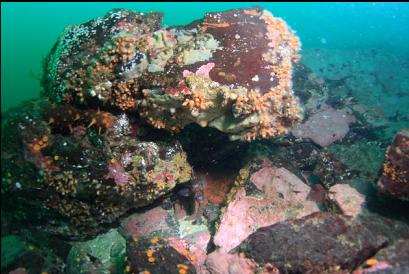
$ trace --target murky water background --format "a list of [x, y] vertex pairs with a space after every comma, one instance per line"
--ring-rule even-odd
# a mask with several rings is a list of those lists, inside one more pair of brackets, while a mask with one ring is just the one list
[[284, 18], [291, 27], [296, 30], [303, 44], [303, 50], [316, 47], [338, 49], [375, 48], [402, 54], [409, 52], [409, 6], [405, 3], [122, 3], [113, 3], [2, 3], [1, 20], [1, 79], [1, 104], [2, 112], [25, 99], [35, 98], [39, 96], [40, 85], [38, 80], [42, 71], [41, 62], [51, 48], [65, 26], [82, 23], [103, 14], [112, 8], [118, 7], [142, 11], [162, 11], [165, 15], [164, 24], [169, 25], [187, 24], [193, 20], [202, 17], [206, 11], [219, 11], [227, 9], [259, 5], [271, 11], [273, 15]]

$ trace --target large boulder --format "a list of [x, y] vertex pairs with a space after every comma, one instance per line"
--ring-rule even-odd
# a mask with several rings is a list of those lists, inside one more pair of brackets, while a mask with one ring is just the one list
[[[404, 260], [407, 256], [397, 253], [400, 246], [403, 252], [406, 247], [401, 241], [405, 242], [409, 235], [409, 227], [405, 223], [384, 218], [378, 215], [362, 215], [355, 218], [331, 212], [317, 212], [298, 219], [291, 219], [258, 229], [253, 233], [238, 246], [226, 254], [219, 249], [207, 255], [206, 265], [209, 271], [216, 274], [262, 273], [367, 273], [365, 272], [352, 272], [355, 270], [360, 271], [377, 251], [382, 250], [379, 254], [387, 254], [391, 256], [385, 260], [385, 256], [376, 259], [380, 262], [379, 267], [384, 266], [387, 260], [389, 266], [393, 265], [398, 270], [406, 266]], [[390, 248], [383, 249], [388, 244]]]
[[52, 101], [95, 106], [137, 112], [155, 127], [177, 132], [189, 124], [196, 123], [204, 127], [211, 126], [229, 134], [232, 139], [250, 140], [280, 135], [287, 132], [300, 118], [301, 110], [292, 90], [292, 66], [298, 60], [299, 40], [282, 19], [273, 17], [268, 11], [256, 7], [208, 13], [203, 18], [188, 25], [169, 28], [161, 27], [162, 13], [142, 13], [119, 9], [112, 10], [105, 15], [80, 25], [67, 27], [51, 51], [46, 61], [46, 72], [43, 81], [47, 95]]
[[[339, 273], [353, 270], [390, 242], [386, 233], [399, 233], [393, 225], [389, 226], [389, 231], [383, 231], [376, 228], [372, 223], [375, 219], [368, 219], [362, 220], [327, 212], [318, 212], [299, 219], [293, 219], [259, 229], [239, 245], [232, 253], [243, 253], [246, 258], [252, 259], [261, 267], [269, 265], [279, 269], [282, 273], [320, 273], [324, 272]], [[401, 237], [407, 237], [409, 229], [405, 228]]]
[[[46, 102], [33, 102], [22, 106], [17, 110], [11, 110], [2, 117], [2, 143], [8, 146], [2, 146], [2, 203], [8, 208], [5, 212], [15, 221], [9, 223], [17, 228], [23, 221], [51, 233], [74, 239], [91, 237], [105, 230], [129, 209], [146, 206], [173, 189], [177, 184], [188, 182], [191, 178], [192, 170], [179, 143], [141, 141], [138, 137], [138, 133], [141, 129], [134, 119], [130, 118], [125, 114], [118, 115], [96, 110], [82, 110], [69, 105], [56, 106]], [[20, 216], [24, 216], [23, 220], [16, 220]]]
[[261, 227], [268, 226], [281, 221], [291, 218], [298, 218], [319, 211], [317, 204], [311, 200], [307, 199], [310, 192], [311, 188], [293, 174], [284, 168], [279, 168], [272, 166], [265, 166], [265, 167], [253, 169], [246, 168], [242, 169], [236, 181], [236, 186], [230, 194], [227, 206], [223, 211], [217, 231], [214, 237], [214, 243], [222, 252], [227, 252], [235, 247], [254, 231]]

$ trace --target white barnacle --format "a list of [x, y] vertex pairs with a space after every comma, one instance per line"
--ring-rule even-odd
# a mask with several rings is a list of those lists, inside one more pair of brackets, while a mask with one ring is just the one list
[[259, 76], [257, 75], [255, 75], [251, 80], [255, 82], [258, 82], [259, 80]]

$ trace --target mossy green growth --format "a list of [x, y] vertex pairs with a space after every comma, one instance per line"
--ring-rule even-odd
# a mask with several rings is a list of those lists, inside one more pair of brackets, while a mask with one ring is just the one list
[[7, 268], [10, 265], [16, 261], [24, 255], [29, 251], [27, 247], [26, 247], [24, 243], [18, 236], [10, 235], [11, 236], [6, 236], [1, 238], [1, 269]]
[[137, 155], [133, 157], [132, 160], [135, 166], [138, 167], [142, 166], [143, 160], [144, 160], [143, 156], [139, 155]]
[[364, 175], [372, 177], [377, 177], [379, 171], [382, 166], [384, 159], [384, 154], [385, 149], [381, 147], [379, 143], [375, 142], [356, 142], [356, 143], [349, 145], [336, 144], [329, 147], [327, 149], [336, 159], [340, 161], [344, 164], [349, 168], [355, 171], [358, 171]]
[[92, 145], [98, 148], [102, 148], [104, 146], [104, 142], [102, 137], [98, 132], [97, 130], [91, 128], [87, 130], [87, 133], [88, 139]]
[[180, 153], [177, 153], [173, 156], [171, 161], [173, 162], [178, 170], [178, 174], [179, 174], [178, 178], [181, 183], [186, 182], [187, 182], [191, 179], [192, 173], [192, 169], [190, 165], [189, 165], [187, 161], [187, 157], [185, 153], [178, 152]]
[[119, 233], [116, 229], [113, 229], [108, 232], [99, 236], [92, 240], [84, 242], [78, 242], [74, 244], [68, 255], [67, 262], [68, 273], [76, 274], [87, 273], [99, 273], [103, 274], [116, 273], [122, 273], [125, 266], [126, 246], [126, 241]]

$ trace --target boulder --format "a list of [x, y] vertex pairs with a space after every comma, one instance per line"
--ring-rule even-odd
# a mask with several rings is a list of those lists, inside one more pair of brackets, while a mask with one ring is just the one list
[[381, 193], [391, 196], [395, 198], [407, 201], [409, 200], [409, 129], [404, 129], [397, 133], [391, 145], [387, 148], [386, 157], [383, 168], [383, 172], [381, 177], [378, 182], [379, 189]]
[[[234, 195], [230, 194], [231, 198], [221, 217], [220, 223], [214, 238], [214, 244], [224, 252], [228, 252], [236, 246], [254, 231], [261, 227], [268, 226], [287, 219], [298, 218], [320, 210], [316, 203], [307, 199], [308, 195], [310, 191], [310, 187], [304, 183], [297, 177], [284, 168], [269, 167], [267, 166], [255, 171], [250, 174], [244, 168], [236, 182], [243, 181], [242, 185], [236, 187]], [[247, 172], [247, 178], [242, 175]]]
[[139, 113], [145, 120], [157, 128], [163, 128], [172, 132], [178, 132], [188, 124], [196, 123], [203, 127], [210, 126], [228, 134], [231, 139], [251, 140], [281, 135], [285, 133], [301, 119], [301, 109], [293, 93], [291, 81], [293, 64], [299, 60], [300, 41], [282, 19], [273, 17], [271, 13], [258, 7], [206, 13], [205, 17], [187, 25], [169, 28], [161, 27], [162, 13], [143, 13], [120, 9], [112, 10], [105, 15], [82, 24], [66, 28], [46, 59], [46, 72], [43, 80], [46, 96], [54, 102], [62, 102], [79, 105], [97, 105], [101, 107]]

